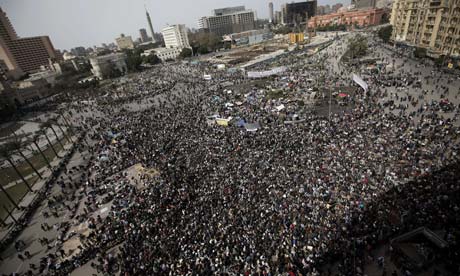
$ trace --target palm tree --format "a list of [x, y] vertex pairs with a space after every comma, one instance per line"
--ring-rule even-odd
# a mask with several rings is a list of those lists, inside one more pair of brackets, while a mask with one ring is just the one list
[[42, 129], [38, 131], [39, 134], [44, 135], [47, 141], [49, 146], [52, 150], [55, 155], [55, 156], [59, 158], [60, 157], [56, 151], [56, 150], [52, 144], [48, 136], [47, 137], [47, 133], [46, 130]]
[[11, 195], [9, 195], [9, 194], [4, 188], [1, 184], [0, 186], [0, 189], [6, 196], [9, 200], [15, 207], [19, 209], [19, 207], [17, 203], [12, 199]]
[[51, 129], [56, 138], [57, 141], [60, 145], [63, 150], [64, 148], [64, 147], [62, 143], [59, 138], [59, 137], [54, 129], [51, 121], [49, 120], [41, 124], [41, 128], [45, 129], [45, 130], [49, 128], [50, 129]]
[[67, 128], [68, 128], [72, 135], [74, 135], [72, 127], [72, 125], [71, 125], [63, 114], [62, 112], [57, 113], [59, 114], [59, 115], [63, 120]]
[[36, 147], [39, 151], [42, 157], [45, 161], [47, 165], [47, 167], [51, 169], [51, 165], [49, 161], [39, 146], [38, 142], [40, 137], [40, 135], [39, 134], [35, 134], [32, 139], [32, 141]]
[[58, 112], [59, 116], [60, 116], [64, 123], [64, 124], [67, 128], [70, 133], [69, 137], [70, 137], [71, 141], [73, 142], [72, 138], [71, 137], [72, 136], [76, 135], [75, 134], [73, 130], [73, 128], [71, 124], [66, 118], [63, 114], [62, 112]]
[[28, 144], [26, 143], [22, 143], [21, 140], [17, 139], [16, 139], [11, 142], [12, 150], [13, 148], [14, 152], [19, 154], [24, 160], [33, 170], [40, 179], [43, 179], [41, 175], [38, 171], [32, 164], [28, 158], [23, 154], [22, 149]]
[[13, 145], [10, 143], [12, 142], [8, 142], [0, 146], [0, 156], [4, 158], [11, 166], [15, 171], [20, 178], [30, 191], [33, 191], [29, 184], [24, 177], [19, 171], [11, 158], [13, 150]]
[[57, 125], [60, 130], [62, 134], [66, 139], [69, 143], [72, 143], [72, 141], [69, 137], [68, 134], [63, 131], [62, 127], [59, 123], [57, 118], [54, 118], [50, 120], [53, 124]]

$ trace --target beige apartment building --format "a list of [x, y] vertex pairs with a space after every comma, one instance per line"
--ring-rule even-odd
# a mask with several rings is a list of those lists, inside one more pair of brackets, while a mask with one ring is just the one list
[[392, 12], [390, 21], [393, 26], [393, 37], [394, 41], [403, 41], [414, 46], [426, 48], [430, 56], [435, 57], [442, 55], [446, 55], [456, 57], [460, 57], [460, 0], [395, 0], [393, 4]]
[[119, 37], [115, 39], [119, 50], [130, 49], [134, 49], [134, 43], [131, 36], [126, 36], [123, 34], [121, 34], [120, 37]]

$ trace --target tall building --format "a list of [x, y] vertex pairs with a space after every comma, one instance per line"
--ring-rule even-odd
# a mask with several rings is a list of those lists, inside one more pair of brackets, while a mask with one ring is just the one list
[[295, 25], [307, 22], [309, 17], [310, 18], [316, 15], [317, 5], [317, 0], [311, 0], [309, 1], [283, 4], [282, 8], [283, 18], [283, 24], [290, 25]]
[[119, 50], [128, 49], [134, 49], [134, 44], [132, 39], [131, 36], [126, 36], [123, 34], [121, 34], [120, 37], [119, 37], [115, 39]]
[[146, 42], [150, 41], [150, 38], [148, 37], [146, 29], [143, 28], [139, 30], [140, 38], [141, 42]]
[[282, 22], [282, 11], [276, 11], [275, 14], [275, 23], [277, 24], [281, 24]]
[[181, 49], [190, 47], [187, 32], [185, 25], [179, 24], [181, 25], [173, 25], [162, 29], [162, 33], [164, 40], [166, 49], [167, 48], [179, 48]]
[[460, 0], [422, 0], [418, 1], [402, 0], [395, 0], [393, 5], [390, 24], [393, 25], [393, 32], [392, 36], [395, 41], [404, 41], [418, 47], [426, 48], [431, 56], [447, 55], [454, 56], [460, 56]]
[[214, 10], [214, 16], [220, 16], [234, 14], [236, 13], [245, 11], [245, 6], [237, 6], [233, 7], [229, 7], [217, 9]]
[[220, 9], [216, 9], [213, 16], [203, 17], [199, 20], [199, 25], [200, 29], [206, 30], [216, 35], [221, 36], [228, 34], [237, 33], [255, 29], [255, 13], [250, 10], [246, 10], [244, 6], [239, 6], [237, 7], [231, 7]]
[[351, 3], [357, 9], [362, 9], [375, 8], [377, 0], [352, 0]]
[[153, 43], [157, 42], [155, 40], [155, 35], [153, 27], [151, 20], [151, 18], [147, 10], [146, 11], [146, 15], [148, 23], [149, 28], [151, 33], [152, 41]]
[[79, 46], [79, 47], [72, 48], [70, 51], [72, 55], [77, 56], [85, 56], [87, 53], [86, 49], [83, 47]]
[[341, 3], [337, 3], [333, 5], [332, 8], [332, 12], [336, 13], [336, 11], [337, 13], [339, 9], [343, 7], [343, 4]]
[[48, 36], [41, 36], [21, 38], [17, 35], [12, 25], [5, 12], [0, 7], [0, 59], [5, 63], [8, 70], [8, 75], [14, 78], [18, 78], [25, 73], [31, 73], [39, 71], [42, 66], [49, 66], [49, 59], [60, 59]]
[[269, 17], [270, 23], [273, 23], [274, 21], [274, 7], [273, 2], [270, 2], [269, 5]]

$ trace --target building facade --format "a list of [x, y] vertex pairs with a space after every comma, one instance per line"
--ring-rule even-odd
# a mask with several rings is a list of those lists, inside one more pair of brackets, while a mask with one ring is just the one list
[[180, 24], [178, 25], [174, 25], [163, 28], [162, 33], [166, 48], [179, 48], [181, 49], [186, 48], [190, 48], [187, 32], [185, 25]]
[[130, 49], [134, 49], [134, 43], [131, 37], [132, 36], [126, 36], [123, 34], [121, 34], [120, 37], [119, 37], [115, 39], [119, 50]]
[[113, 70], [117, 70], [120, 74], [124, 74], [128, 71], [126, 61], [126, 54], [122, 53], [113, 53], [107, 55], [91, 57], [90, 59], [90, 63], [92, 67], [91, 71], [92, 71], [93, 75], [100, 79], [106, 78], [110, 76]]
[[403, 41], [415, 46], [428, 49], [428, 54], [434, 57], [441, 55], [446, 55], [458, 57], [460, 54], [460, 0], [424, 0], [418, 1], [394, 0], [390, 23], [393, 25], [393, 32], [392, 36], [395, 41]]
[[385, 9], [370, 9], [368, 10], [356, 10], [352, 11], [335, 13], [312, 17], [308, 22], [308, 27], [311, 28], [323, 27], [335, 25], [346, 25], [351, 26], [356, 25], [361, 27], [366, 26], [372, 25], [376, 25], [380, 24], [382, 17], [385, 13]]
[[307, 22], [309, 17], [310, 18], [316, 15], [317, 5], [317, 0], [313, 0], [311, 1], [284, 4], [282, 7], [283, 20], [283, 24], [292, 26], [295, 25]]
[[142, 43], [144, 43], [150, 41], [150, 38], [148, 37], [146, 29], [143, 28], [139, 30], [140, 39]]
[[228, 41], [232, 43], [232, 46], [242, 46], [258, 44], [268, 40], [273, 39], [274, 35], [269, 29], [262, 29], [258, 30], [254, 30], [238, 33], [223, 36], [223, 41]]
[[250, 10], [245, 10], [245, 6], [241, 6], [237, 7], [232, 7], [214, 10], [214, 16], [202, 17], [199, 21], [199, 26], [200, 28], [216, 35], [221, 36], [229, 34], [242, 32], [255, 29], [255, 22], [256, 18], [254, 12]]
[[178, 48], [168, 48], [162, 47], [164, 48], [157, 48], [144, 51], [145, 52], [140, 55], [144, 56], [148, 56], [154, 54], [163, 62], [177, 59], [180, 55], [182, 51], [182, 49]]
[[269, 5], [269, 17], [270, 23], [273, 23], [275, 19], [274, 18], [274, 7], [273, 2], [270, 2]]
[[47, 66], [49, 63], [49, 59], [58, 60], [61, 58], [53, 46], [48, 36], [41, 36], [21, 38], [17, 35], [5, 12], [0, 9], [0, 58], [6, 65], [8, 69], [7, 75], [14, 78], [18, 78], [25, 73], [33, 73], [39, 71], [43, 66]]

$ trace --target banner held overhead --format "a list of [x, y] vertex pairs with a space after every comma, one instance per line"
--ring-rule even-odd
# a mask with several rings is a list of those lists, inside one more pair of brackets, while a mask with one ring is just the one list
[[359, 76], [355, 74], [353, 74], [353, 81], [357, 83], [359, 86], [363, 88], [366, 93], [368, 90], [368, 84]]

